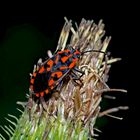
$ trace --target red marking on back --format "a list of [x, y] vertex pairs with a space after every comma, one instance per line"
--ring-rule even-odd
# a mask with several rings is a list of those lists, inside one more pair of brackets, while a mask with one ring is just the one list
[[61, 58], [61, 60], [64, 64], [71, 56], [72, 58], [72, 54], [68, 55], [70, 56], [65, 56]]
[[82, 54], [77, 50], [73, 53], [76, 55], [77, 54]]
[[47, 69], [47, 71], [50, 71], [52, 67], [54, 62], [52, 62], [54, 61], [50, 59], [47, 63], [49, 66]]
[[31, 84], [34, 84], [34, 80], [33, 77], [30, 81]]
[[69, 53], [71, 51], [69, 50], [64, 50], [64, 52]]
[[44, 92], [41, 92], [40, 95], [42, 98], [44, 96]]
[[39, 93], [34, 94], [37, 96], [35, 97], [39, 97]]
[[48, 88], [47, 90], [46, 88], [45, 93], [48, 94], [49, 92]]
[[41, 67], [40, 71], [39, 69], [39, 73], [45, 72], [43, 71], [45, 70], [44, 67]]
[[74, 62], [78, 61], [78, 58], [73, 58], [72, 61]]
[[59, 59], [59, 56], [57, 55], [55, 60], [55, 64], [57, 64]]
[[51, 75], [53, 78], [56, 74], [57, 78], [59, 78], [64, 74], [60, 71], [56, 71], [58, 72], [53, 72]]
[[63, 70], [69, 68], [66, 66], [62, 66], [58, 69]]
[[53, 79], [50, 79], [48, 84], [49, 86], [53, 85], [54, 81]]
[[74, 67], [75, 67], [76, 63], [76, 61], [73, 61], [69, 66], [70, 69]]
[[71, 51], [69, 50], [62, 50], [64, 51], [60, 51], [56, 54], [61, 54], [65, 52], [65, 53], [69, 53]]
[[33, 76], [36, 77], [37, 73], [35, 72], [34, 71]]

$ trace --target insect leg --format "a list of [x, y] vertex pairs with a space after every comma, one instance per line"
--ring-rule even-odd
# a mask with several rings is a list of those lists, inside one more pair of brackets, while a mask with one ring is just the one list
[[59, 95], [64, 102], [65, 100], [65, 99], [61, 93], [60, 95], [60, 92], [64, 82], [62, 81], [61, 80], [57, 87], [55, 91], [53, 91], [59, 94], [55, 95], [57, 94], [54, 95], [57, 96]]
[[57, 87], [56, 90], [56, 91], [60, 92], [61, 89], [63, 84], [63, 80], [61, 81], [60, 82]]
[[40, 97], [40, 102], [44, 110], [47, 111], [47, 106], [45, 100], [43, 96]]
[[40, 124], [43, 113], [43, 109], [41, 105], [39, 103], [38, 107], [39, 107], [40, 114], [38, 122], [38, 126]]
[[75, 67], [73, 70], [74, 71], [81, 73], [80, 79], [85, 73], [86, 72], [79, 70], [79, 69]]
[[29, 114], [29, 121], [31, 121], [31, 110], [33, 106], [33, 103], [32, 94], [31, 92], [27, 103], [27, 110]]
[[[81, 78], [81, 76], [76, 75], [74, 71], [72, 71], [70, 76], [72, 80], [73, 83], [77, 85], [82, 86], [83, 84]], [[79, 84], [77, 81], [77, 80], [80, 82]]]

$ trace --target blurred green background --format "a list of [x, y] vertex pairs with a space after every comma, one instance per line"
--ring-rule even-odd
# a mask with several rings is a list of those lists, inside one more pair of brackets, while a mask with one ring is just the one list
[[[25, 97], [26, 93], [28, 93], [29, 83], [29, 73], [32, 72], [34, 64], [36, 64], [39, 58], [43, 58], [47, 56], [47, 50], [49, 49], [53, 51], [55, 50], [61, 29], [62, 29], [64, 22], [63, 16], [57, 17], [49, 17], [27, 16], [15, 17], [17, 16], [10, 16], [7, 20], [3, 20], [0, 27], [0, 119], [0, 125], [8, 124], [4, 118], [7, 117], [7, 114], [11, 114], [16, 115], [18, 118], [20, 114], [16, 109], [18, 107], [16, 103], [18, 101], [28, 101]], [[83, 18], [90, 19], [94, 19], [96, 24], [102, 18], [104, 19], [105, 27], [107, 34], [105, 35], [111, 35], [113, 38], [110, 44], [109, 49], [114, 57], [119, 57], [123, 58], [123, 61], [115, 64], [113, 64], [110, 74], [109, 83], [110, 87], [117, 88], [123, 88], [127, 89], [127, 74], [125, 73], [127, 68], [127, 56], [126, 47], [123, 43], [123, 31], [121, 37], [120, 32], [122, 28], [120, 23], [115, 20], [111, 15], [105, 16], [103, 15], [98, 17], [96, 16], [86, 16]], [[102, 108], [103, 108], [121, 105], [125, 105], [129, 102], [127, 97], [122, 95], [118, 95], [117, 94], [118, 98], [115, 102], [110, 100], [108, 105], [102, 102]], [[115, 121], [111, 119], [109, 127], [114, 129], [121, 132], [120, 127], [118, 127], [122, 124], [121, 128], [124, 132], [127, 126], [127, 120], [123, 122]], [[67, 16], [74, 21], [78, 22], [78, 25], [81, 20], [82, 16]], [[119, 113], [117, 114], [126, 118], [127, 118], [128, 113]], [[109, 119], [105, 117], [102, 122], [103, 124]], [[107, 126], [103, 127], [103, 131], [107, 131], [108, 133], [110, 132], [106, 130]], [[121, 27], [119, 30], [115, 28], [117, 26]], [[120, 74], [118, 77], [118, 73]], [[123, 76], [123, 78], [119, 78]]]
[[17, 107], [21, 107], [16, 104], [17, 101], [27, 101], [26, 97], [25, 96], [27, 92], [28, 94], [29, 82], [29, 73], [32, 72], [34, 64], [38, 61], [39, 58], [46, 57], [47, 55], [47, 50], [49, 49], [54, 50], [58, 39], [59, 35], [57, 35], [57, 40], [55, 36], [56, 32], [52, 32], [53, 38], [51, 39], [41, 32], [41, 29], [31, 23], [31, 22], [24, 20], [20, 23], [16, 24], [19, 19], [17, 17], [17, 21], [15, 18], [15, 23], [11, 24], [9, 24], [6, 26], [2, 36], [2, 40], [0, 43], [0, 66], [1, 64], [0, 71], [0, 96], [1, 94], [0, 101], [0, 125], [5, 126], [3, 125], [8, 124], [4, 118], [4, 117], [8, 117], [7, 114], [11, 114], [16, 116], [19, 117], [20, 113], [20, 112], [16, 110]]

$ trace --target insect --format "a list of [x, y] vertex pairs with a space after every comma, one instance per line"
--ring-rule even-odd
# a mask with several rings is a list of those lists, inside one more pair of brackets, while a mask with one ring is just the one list
[[[38, 69], [35, 72], [34, 71], [30, 80], [30, 85], [31, 97], [33, 96], [37, 99], [38, 99], [41, 104], [42, 104], [45, 109], [45, 99], [44, 101], [45, 96], [51, 95], [55, 90], [57, 90], [59, 91], [64, 80], [64, 79], [68, 77], [72, 79], [72, 81], [76, 84], [80, 84], [75, 80], [81, 80], [79, 79], [83, 76], [84, 72], [78, 69], [77, 64], [77, 63], [82, 55], [85, 53], [90, 52], [100, 52], [104, 53], [104, 52], [97, 50], [90, 50], [82, 52], [79, 51], [79, 49], [75, 49], [71, 47], [64, 50], [57, 51], [52, 57], [48, 59], [40, 65]], [[78, 72], [82, 74], [79, 76], [75, 73]], [[30, 101], [29, 104], [31, 104]], [[30, 107], [29, 107], [30, 109], [32, 108]]]

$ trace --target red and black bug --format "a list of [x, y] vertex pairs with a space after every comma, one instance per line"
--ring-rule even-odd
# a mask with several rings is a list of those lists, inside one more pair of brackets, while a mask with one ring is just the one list
[[63, 50], [65, 51], [60, 51], [55, 55], [51, 58], [50, 58], [40, 66], [40, 68], [33, 73], [30, 82], [30, 86], [31, 92], [32, 90], [36, 97], [41, 97], [45, 95], [45, 94], [49, 94], [62, 80], [76, 65], [76, 61], [77, 63], [79, 56], [80, 58], [80, 52], [76, 50]]
[[[64, 79], [64, 78], [68, 77], [72, 78], [75, 83], [77, 83], [76, 80], [80, 80], [80, 77], [85, 73], [83, 72], [77, 68], [77, 63], [82, 55], [85, 53], [90, 52], [100, 52], [104, 53], [104, 52], [97, 50], [90, 50], [82, 52], [81, 52], [77, 49], [71, 47], [61, 51], [57, 51], [57, 53], [46, 61], [40, 65], [40, 66], [32, 75], [30, 82], [30, 87], [31, 95], [36, 96], [34, 97], [41, 100], [38, 100], [42, 103], [43, 100], [44, 102], [44, 97], [53, 93], [56, 89], [61, 86]], [[76, 71], [77, 72], [81, 73], [81, 76], [76, 75]]]

